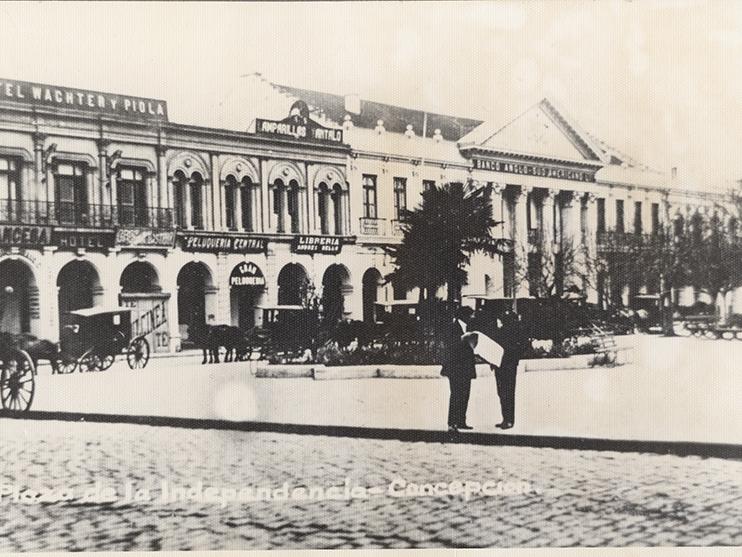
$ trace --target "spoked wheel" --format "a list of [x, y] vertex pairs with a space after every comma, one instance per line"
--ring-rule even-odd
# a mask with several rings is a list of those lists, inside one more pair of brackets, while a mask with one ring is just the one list
[[86, 352], [78, 361], [79, 371], [82, 372], [91, 372], [99, 369], [100, 357], [91, 349]]
[[73, 359], [69, 358], [63, 358], [58, 360], [57, 364], [57, 368], [60, 373], [65, 374], [69, 374], [74, 373], [77, 367], [77, 361]]
[[149, 344], [144, 337], [137, 337], [130, 342], [127, 352], [127, 362], [131, 370], [132, 369], [142, 369], [147, 365], [150, 354], [150, 349]]
[[28, 411], [32, 405], [35, 389], [35, 372], [34, 365], [30, 357], [26, 352], [21, 350], [11, 358], [4, 362], [0, 374], [0, 398], [3, 409], [22, 412]]
[[112, 354], [105, 354], [107, 355], [97, 356], [97, 368], [102, 371], [109, 369], [113, 364], [115, 360], [115, 356]]

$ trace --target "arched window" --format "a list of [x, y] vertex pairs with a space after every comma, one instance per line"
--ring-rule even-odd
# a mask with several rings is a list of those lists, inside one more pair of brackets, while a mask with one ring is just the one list
[[236, 207], [237, 188], [238, 186], [234, 176], [230, 175], [226, 177], [225, 186], [225, 201], [226, 223], [227, 228], [231, 230], [237, 230]]
[[248, 231], [254, 231], [254, 225], [252, 216], [253, 206], [253, 185], [249, 176], [245, 176], [242, 180], [241, 185], [241, 211], [243, 228]]
[[176, 225], [182, 228], [186, 228], [188, 225], [186, 215], [186, 199], [187, 193], [186, 189], [188, 180], [183, 172], [179, 170], [175, 172], [173, 179], [173, 189], [175, 220]]
[[200, 173], [194, 171], [189, 182], [190, 190], [191, 212], [191, 224], [194, 228], [201, 229], [203, 228], [203, 220], [202, 203], [203, 199], [202, 192], [204, 181]]

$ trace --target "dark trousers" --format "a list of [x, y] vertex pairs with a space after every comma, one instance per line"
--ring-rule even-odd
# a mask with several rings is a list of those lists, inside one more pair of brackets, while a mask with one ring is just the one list
[[449, 377], [450, 395], [448, 417], [448, 426], [462, 426], [466, 424], [466, 415], [470, 394], [471, 382], [471, 378]]
[[509, 358], [505, 355], [502, 360], [502, 364], [495, 372], [498, 396], [500, 401], [502, 416], [504, 422], [514, 423], [515, 405], [515, 396], [516, 378], [519, 359]]

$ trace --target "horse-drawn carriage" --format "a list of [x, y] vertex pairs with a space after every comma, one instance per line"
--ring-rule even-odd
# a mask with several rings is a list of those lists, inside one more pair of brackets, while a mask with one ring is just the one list
[[0, 374], [0, 400], [2, 409], [14, 411], [25, 411], [29, 409], [33, 401], [35, 389], [35, 379], [36, 371], [35, 366], [28, 352], [19, 348], [12, 335], [5, 333], [0, 333], [0, 359], [1, 363]]
[[78, 369], [82, 371], [102, 371], [111, 367], [117, 354], [124, 353], [130, 369], [141, 369], [147, 365], [150, 353], [149, 344], [144, 336], [132, 337], [131, 309], [122, 307], [110, 308], [93, 307], [69, 312], [62, 315], [59, 366], [59, 371], [63, 373], [71, 373]]

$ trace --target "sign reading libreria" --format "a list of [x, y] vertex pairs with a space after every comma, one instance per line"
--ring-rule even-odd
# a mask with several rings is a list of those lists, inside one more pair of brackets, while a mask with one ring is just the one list
[[129, 118], [167, 121], [167, 105], [165, 101], [153, 99], [120, 95], [79, 89], [19, 81], [0, 79], [0, 101], [7, 101], [20, 104], [57, 108], [65, 108]]
[[341, 239], [337, 237], [300, 235], [295, 237], [292, 242], [292, 251], [296, 253], [305, 253], [312, 254], [316, 253], [327, 254], [336, 254], [340, 253], [342, 245]]
[[263, 135], [280, 136], [301, 140], [306, 140], [329, 143], [335, 143], [342, 144], [343, 140], [343, 131], [339, 129], [326, 128], [308, 118], [304, 118], [291, 116], [281, 121], [277, 121], [260, 119], [256, 119], [256, 133]]
[[569, 169], [571, 168], [554, 167], [536, 164], [511, 162], [487, 159], [473, 158], [474, 169], [541, 177], [544, 177], [586, 182], [595, 182], [595, 170]]
[[265, 252], [267, 245], [267, 239], [259, 237], [245, 237], [222, 234], [195, 234], [181, 233], [179, 236], [182, 249], [188, 251], [224, 252], [235, 253], [260, 253]]

